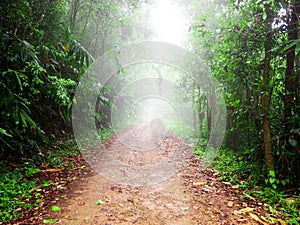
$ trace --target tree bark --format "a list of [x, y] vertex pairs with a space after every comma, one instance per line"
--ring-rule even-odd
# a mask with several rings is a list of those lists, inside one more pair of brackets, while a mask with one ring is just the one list
[[93, 4], [91, 2], [89, 5], [88, 12], [85, 18], [84, 26], [82, 31], [81, 35], [83, 38], [86, 32], [86, 29], [89, 21], [91, 12], [92, 12], [92, 8]]
[[71, 6], [70, 17], [70, 29], [75, 31], [76, 18], [77, 16], [79, 5], [79, 0], [72, 0]]
[[203, 124], [204, 114], [204, 110], [202, 106], [204, 106], [203, 99], [201, 92], [200, 87], [201, 86], [197, 85], [197, 90], [198, 94], [197, 98], [198, 102], [197, 109], [198, 116], [199, 126], [199, 130], [201, 131], [203, 127], [202, 124]]
[[216, 137], [212, 134], [216, 131], [212, 129], [216, 129], [215, 126], [216, 125], [215, 123], [216, 105], [216, 100], [215, 91], [213, 87], [211, 87], [210, 90], [209, 102], [209, 108], [208, 125], [208, 132], [209, 132], [212, 145], [215, 146], [216, 142]]
[[263, 118], [262, 116], [263, 124], [263, 133], [264, 145], [265, 161], [268, 171], [270, 171], [274, 170], [274, 158], [272, 152], [271, 137], [270, 122], [268, 114], [269, 112], [269, 89], [270, 91], [269, 85], [271, 65], [271, 60], [272, 38], [272, 18], [270, 8], [271, 7], [267, 4], [266, 3], [265, 8], [267, 14], [266, 27], [266, 37], [264, 46], [265, 50], [265, 54], [263, 74], [262, 89], [262, 94], [261, 98], [262, 110]]
[[[285, 130], [284, 130], [286, 134], [289, 133], [290, 129], [292, 128], [291, 119], [293, 107], [292, 105], [296, 90], [295, 91], [295, 86], [292, 84], [296, 81], [295, 76], [295, 50], [296, 46], [294, 45], [287, 51], [286, 58], [286, 62], [285, 83], [284, 108]], [[289, 41], [293, 41], [298, 39], [298, 29], [297, 13], [295, 9], [291, 9], [291, 14], [290, 14], [288, 19], [290, 22], [288, 26], [288, 39]]]
[[[198, 135], [200, 131], [200, 130], [197, 129], [198, 125], [197, 127], [197, 123], [198, 121], [196, 119], [196, 109], [195, 111], [197, 103], [196, 102], [196, 96], [195, 98], [196, 92], [195, 83], [193, 83], [193, 90], [192, 94], [193, 104], [193, 122], [194, 136], [197, 137], [198, 137]], [[200, 124], [200, 121], [199, 122]]]

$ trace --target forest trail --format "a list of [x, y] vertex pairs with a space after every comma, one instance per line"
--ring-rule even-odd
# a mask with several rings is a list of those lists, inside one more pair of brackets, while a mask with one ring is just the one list
[[63, 199], [59, 200], [54, 204], [62, 208], [57, 212], [49, 211], [40, 217], [40, 224], [43, 224], [42, 219], [58, 219], [58, 224], [73, 225], [125, 225], [129, 224], [154, 225], [162, 224], [176, 225], [239, 224], [260, 224], [250, 217], [250, 213], [259, 215], [259, 208], [255, 203], [251, 203], [241, 199], [230, 183], [218, 181], [218, 174], [202, 165], [202, 161], [197, 157], [188, 154], [188, 147], [182, 145], [183, 141], [172, 133], [168, 132], [156, 140], [155, 149], [147, 149], [143, 152], [123, 152], [129, 148], [134, 149], [133, 145], [124, 144], [125, 139], [130, 140], [136, 144], [146, 143], [151, 146], [149, 136], [153, 141], [153, 137], [150, 133], [149, 125], [141, 124], [123, 132], [119, 137], [113, 136], [107, 144], [107, 152], [117, 159], [129, 164], [142, 166], [159, 162], [165, 157], [170, 157], [172, 152], [185, 148], [181, 156], [186, 159], [177, 164], [176, 170], [172, 176], [159, 182], [144, 186], [124, 185], [113, 182], [94, 172], [76, 181]]

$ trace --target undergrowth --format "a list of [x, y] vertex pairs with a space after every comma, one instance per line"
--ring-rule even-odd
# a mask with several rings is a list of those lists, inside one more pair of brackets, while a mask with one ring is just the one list
[[37, 180], [31, 180], [27, 173], [26, 167], [15, 169], [10, 168], [2, 162], [1, 164], [0, 177], [0, 221], [6, 222], [11, 220], [21, 215], [20, 212], [23, 209], [32, 209], [35, 205], [28, 202], [32, 198], [30, 190], [34, 188], [37, 183]]
[[[71, 157], [79, 154], [79, 150], [73, 137], [68, 136], [68, 138], [57, 139], [53, 140], [53, 145], [47, 149], [40, 149], [40, 153], [26, 158], [15, 160], [13, 158], [9, 158], [0, 162], [0, 224], [8, 222], [21, 216], [21, 211], [28, 210], [35, 208], [38, 204], [41, 196], [33, 191], [37, 186], [41, 185], [45, 186], [45, 181], [36, 178], [35, 174], [40, 172], [43, 169], [50, 169], [54, 168], [65, 169], [70, 169], [75, 166], [70, 163], [64, 163], [66, 157]], [[102, 129], [99, 134], [102, 141], [106, 141], [113, 133], [112, 129]]]
[[182, 122], [183, 121], [166, 120], [165, 123], [166, 129], [171, 131], [178, 136], [190, 143], [194, 143], [197, 139], [197, 135], [194, 130], [194, 127], [189, 126], [185, 124], [184, 128]]
[[[278, 189], [279, 184], [285, 184], [286, 181], [283, 181], [276, 178], [274, 173], [270, 172], [268, 179], [265, 178], [263, 169], [258, 167], [254, 161], [249, 160], [248, 156], [238, 152], [228, 149], [223, 149], [219, 151], [218, 155], [213, 164], [214, 169], [219, 172], [221, 180], [228, 181], [245, 192], [250, 196], [255, 196], [268, 206], [268, 210], [279, 218], [283, 218], [287, 224], [300, 225], [300, 188], [290, 190]], [[201, 157], [204, 152], [200, 149], [196, 149], [195, 153]], [[272, 221], [276, 221], [276, 219]]]
[[[36, 207], [40, 200], [40, 196], [33, 191], [35, 187], [43, 183], [45, 181], [40, 180], [33, 175], [39, 173], [41, 169], [54, 168], [67, 169], [64, 163], [64, 157], [70, 157], [79, 153], [74, 141], [72, 140], [59, 140], [51, 149], [41, 150], [40, 154], [34, 156], [30, 158], [14, 161], [11, 159], [4, 160], [0, 162], [0, 224], [8, 222], [21, 216], [23, 211], [32, 209]], [[72, 169], [72, 164], [68, 166]]]
[[98, 133], [102, 142], [104, 142], [108, 140], [114, 133], [114, 130], [110, 128], [102, 128], [98, 130]]

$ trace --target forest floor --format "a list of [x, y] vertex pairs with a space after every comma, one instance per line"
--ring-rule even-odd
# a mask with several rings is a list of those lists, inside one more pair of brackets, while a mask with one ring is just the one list
[[[205, 166], [202, 160], [197, 156], [190, 154], [190, 148], [182, 139], [170, 132], [165, 132], [162, 138], [154, 139], [148, 124], [141, 124], [123, 132], [118, 136], [113, 136], [105, 144], [106, 153], [113, 158], [123, 162], [133, 168], [141, 168], [141, 171], [127, 169], [128, 173], [121, 177], [117, 169], [108, 162], [108, 158], [104, 155], [105, 160], [100, 162], [100, 168], [92, 163], [92, 167], [79, 155], [65, 159], [75, 165], [73, 169], [57, 171], [46, 171], [44, 178], [53, 183], [48, 187], [41, 187], [44, 197], [36, 209], [25, 212], [24, 216], [13, 221], [9, 224], [42, 224], [49, 223], [71, 225], [120, 225], [132, 224], [151, 225], [168, 224], [177, 225], [238, 224], [261, 224], [258, 218], [264, 210], [264, 205], [254, 199], [247, 199], [241, 198], [241, 192], [229, 183], [220, 181], [218, 177], [218, 173]], [[171, 170], [165, 166], [165, 163], [159, 164], [165, 159], [177, 160]], [[145, 144], [150, 148], [144, 148], [144, 151], [139, 151], [135, 148]], [[142, 168], [148, 168], [149, 176], [145, 176]], [[135, 173], [135, 179], [124, 179]], [[60, 207], [58, 211], [51, 209], [54, 205]], [[154, 164], [160, 166], [161, 170], [150, 166]], [[139, 183], [141, 176], [144, 176], [143, 182]], [[104, 172], [99, 174], [95, 170]], [[120, 178], [120, 182], [117, 182], [116, 178]], [[113, 179], [109, 178], [115, 174]]]

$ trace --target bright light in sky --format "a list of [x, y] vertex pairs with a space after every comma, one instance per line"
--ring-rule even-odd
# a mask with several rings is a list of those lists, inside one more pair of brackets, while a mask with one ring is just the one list
[[187, 36], [188, 31], [187, 20], [184, 15], [183, 11], [174, 1], [170, 0], [159, 0], [151, 7], [150, 12], [150, 21], [153, 31], [154, 36], [153, 39], [157, 41], [162, 41], [180, 45], [184, 42]]

